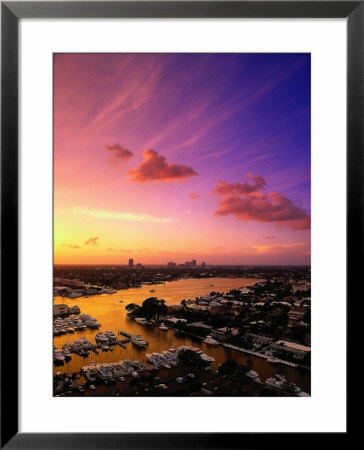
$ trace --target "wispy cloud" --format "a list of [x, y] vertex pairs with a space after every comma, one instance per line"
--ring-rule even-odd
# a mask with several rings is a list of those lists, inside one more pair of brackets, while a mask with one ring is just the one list
[[99, 238], [97, 237], [92, 237], [90, 238], [89, 239], [85, 241], [84, 245], [96, 245], [99, 243], [97, 242]]
[[279, 252], [283, 250], [294, 250], [298, 251], [300, 249], [304, 249], [304, 251], [308, 251], [306, 250], [310, 248], [308, 243], [301, 242], [303, 243], [298, 243], [274, 244], [268, 244], [252, 246], [251, 249], [255, 250], [255, 251], [263, 253], [272, 252]]
[[175, 218], [163, 217], [158, 217], [145, 214], [139, 214], [128, 212], [121, 213], [119, 212], [108, 210], [95, 209], [76, 207], [72, 209], [73, 214], [94, 217], [100, 219], [109, 219], [134, 222], [138, 222], [161, 223], [159, 224], [176, 222], [179, 220]]
[[192, 192], [189, 196], [191, 199], [196, 200], [200, 198], [201, 197], [199, 193], [195, 192]]

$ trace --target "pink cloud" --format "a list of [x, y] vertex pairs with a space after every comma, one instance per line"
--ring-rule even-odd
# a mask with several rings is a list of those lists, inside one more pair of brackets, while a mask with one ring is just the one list
[[199, 199], [200, 198], [200, 194], [199, 194], [195, 192], [194, 192], [190, 194], [189, 197], [195, 200]]
[[133, 155], [133, 153], [129, 150], [125, 148], [124, 148], [118, 143], [110, 146], [108, 145], [105, 146], [107, 150], [113, 152], [114, 157], [118, 159], [128, 159], [132, 157]]
[[266, 237], [265, 235], [265, 239], [270, 239], [268, 240], [275, 239], [275, 236], [271, 235], [267, 235]]
[[151, 149], [146, 149], [143, 153], [144, 161], [142, 162], [134, 169], [129, 170], [128, 174], [131, 179], [138, 182], [155, 181], [163, 182], [166, 181], [183, 180], [189, 177], [198, 175], [198, 173], [194, 171], [194, 169], [183, 164], [176, 164], [168, 163], [165, 157], [159, 154], [155, 151]]
[[84, 245], [97, 245], [98, 242], [97, 242], [99, 238], [97, 237], [94, 237], [90, 238], [86, 241], [85, 241]]
[[[214, 214], [220, 216], [234, 215], [238, 220], [251, 220], [261, 222], [273, 222], [279, 225], [284, 225], [293, 230], [301, 230], [310, 228], [310, 215], [305, 212], [301, 207], [296, 205], [289, 199], [277, 192], [262, 194], [261, 189], [266, 186], [265, 180], [259, 175], [254, 175], [250, 173], [246, 177], [251, 179], [254, 183], [234, 183], [230, 184], [222, 181], [218, 181], [218, 185], [213, 192], [223, 197], [219, 202], [219, 207]], [[265, 237], [269, 239], [275, 238], [274, 237]]]
[[217, 182], [218, 186], [214, 190], [215, 193], [219, 195], [224, 195], [231, 194], [229, 195], [238, 194], [238, 195], [245, 194], [249, 194], [258, 191], [266, 186], [266, 182], [264, 178], [259, 175], [255, 175], [250, 172], [244, 177], [252, 181], [248, 182], [239, 183], [241, 182], [231, 183], [227, 183], [218, 179]]

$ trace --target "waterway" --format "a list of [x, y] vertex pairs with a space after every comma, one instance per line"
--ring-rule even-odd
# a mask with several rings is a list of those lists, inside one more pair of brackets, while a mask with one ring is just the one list
[[133, 288], [119, 291], [114, 294], [104, 294], [72, 299], [61, 297], [54, 297], [54, 304], [64, 303], [70, 306], [78, 305], [82, 312], [96, 318], [103, 325], [98, 329], [88, 329], [54, 337], [54, 345], [61, 349], [63, 344], [72, 342], [77, 338], [83, 336], [93, 343], [95, 343], [94, 337], [98, 331], [105, 332], [108, 328], [116, 333], [120, 329], [128, 332], [142, 335], [149, 343], [147, 349], [137, 347], [130, 343], [126, 344], [126, 350], [118, 345], [113, 346], [113, 350], [106, 352], [100, 351], [98, 355], [92, 352], [88, 357], [81, 357], [72, 353], [72, 359], [63, 366], [54, 367], [54, 373], [61, 371], [71, 374], [80, 370], [82, 366], [89, 365], [92, 360], [96, 363], [117, 361], [122, 359], [131, 358], [140, 360], [148, 365], [145, 354], [153, 352], [166, 350], [173, 346], [190, 345], [198, 347], [216, 360], [211, 366], [216, 367], [228, 359], [232, 359], [242, 364], [246, 364], [253, 370], [257, 371], [262, 382], [278, 373], [285, 376], [287, 380], [294, 382], [304, 391], [310, 393], [310, 374], [303, 373], [296, 368], [280, 364], [269, 364], [265, 359], [221, 346], [216, 347], [207, 345], [201, 340], [182, 335], [176, 335], [172, 330], [164, 331], [155, 326], [140, 325], [126, 316], [125, 306], [130, 303], [140, 304], [147, 298], [152, 296], [165, 300], [168, 305], [179, 304], [182, 299], [191, 299], [208, 294], [212, 291], [219, 292], [227, 292], [232, 289], [251, 285], [261, 280], [250, 278], [205, 278], [203, 279], [186, 279], [154, 285], [145, 285], [140, 288]]

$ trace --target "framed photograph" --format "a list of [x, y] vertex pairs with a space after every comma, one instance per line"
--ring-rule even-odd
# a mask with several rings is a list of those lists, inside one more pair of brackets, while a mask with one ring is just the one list
[[362, 253], [363, 51], [364, 5], [360, 2], [217, 2], [138, 2], [11, 2], [1, 4], [2, 62], [2, 148], [1, 445], [10, 448], [162, 448], [170, 444], [175, 448], [234, 448], [257, 447], [285, 442], [306, 445], [311, 434], [348, 439], [347, 383], [347, 302], [357, 291]]

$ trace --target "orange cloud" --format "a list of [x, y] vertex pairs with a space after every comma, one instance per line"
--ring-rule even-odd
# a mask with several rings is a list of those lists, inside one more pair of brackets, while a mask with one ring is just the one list
[[97, 237], [93, 237], [91, 238], [90, 238], [87, 240], [86, 241], [84, 244], [85, 245], [97, 245], [98, 242], [97, 242], [99, 238]]
[[183, 164], [176, 164], [168, 163], [165, 157], [159, 154], [155, 151], [151, 149], [146, 149], [143, 153], [144, 161], [139, 164], [137, 168], [129, 170], [128, 174], [131, 179], [138, 182], [155, 181], [163, 182], [168, 181], [183, 180], [189, 177], [198, 175], [198, 173], [194, 171], [194, 169]]

